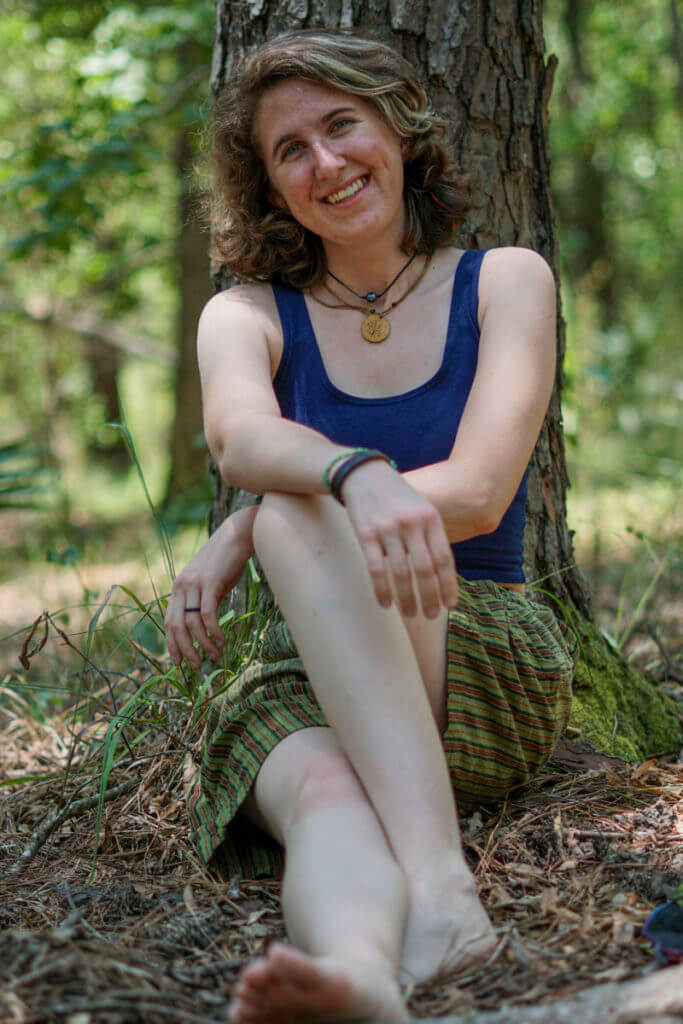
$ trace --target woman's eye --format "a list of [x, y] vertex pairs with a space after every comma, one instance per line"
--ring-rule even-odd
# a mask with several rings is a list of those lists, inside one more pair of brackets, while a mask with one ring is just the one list
[[332, 126], [332, 130], [334, 131], [345, 128], [353, 123], [350, 119], [346, 118], [340, 118], [333, 122]]
[[302, 144], [298, 142], [292, 142], [287, 145], [282, 151], [282, 159], [287, 159], [293, 156], [297, 155], [301, 148]]

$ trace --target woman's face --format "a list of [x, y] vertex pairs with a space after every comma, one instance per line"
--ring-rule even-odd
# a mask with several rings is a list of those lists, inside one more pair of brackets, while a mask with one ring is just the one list
[[403, 237], [405, 217], [403, 198], [403, 161], [401, 139], [371, 104], [356, 96], [326, 88], [304, 80], [292, 79], [276, 84], [261, 96], [255, 116], [254, 135], [270, 179], [272, 201], [286, 208], [298, 222], [322, 238], [328, 252], [336, 246], [374, 242], [384, 237], [394, 245], [399, 245]]

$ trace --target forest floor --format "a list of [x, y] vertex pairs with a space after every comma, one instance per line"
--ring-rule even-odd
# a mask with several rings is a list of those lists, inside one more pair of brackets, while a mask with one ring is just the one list
[[[138, 711], [119, 747], [97, 823], [104, 734], [113, 720], [106, 674], [89, 665], [91, 693], [100, 697], [90, 721], [77, 714], [73, 678], [80, 672], [73, 648], [83, 649], [85, 617], [53, 615], [45, 648], [30, 654], [43, 635], [37, 632], [28, 648], [30, 667], [22, 678], [56, 686], [60, 676], [71, 697], [67, 707], [21, 690], [16, 663], [27, 636], [18, 627], [40, 614], [30, 574], [15, 574], [0, 585], [0, 617], [8, 626], [0, 679], [0, 1024], [148, 1024], [224, 1022], [232, 986], [242, 965], [283, 933], [276, 881], [217, 880], [206, 871], [191, 843], [184, 807], [184, 788], [198, 758], [199, 738], [188, 731], [186, 705], [172, 689]], [[569, 735], [531, 786], [495, 810], [483, 809], [462, 821], [465, 848], [500, 941], [489, 963], [469, 976], [418, 987], [406, 993], [411, 1012], [420, 1019], [517, 1006], [523, 1023], [524, 1008], [550, 1002], [600, 983], [641, 977], [658, 968], [650, 944], [638, 931], [654, 907], [667, 900], [683, 878], [683, 762], [674, 753], [634, 765], [588, 749]], [[675, 657], [682, 615], [674, 577], [662, 571], [644, 606], [642, 586], [631, 595], [626, 584], [635, 559], [593, 551], [593, 569], [599, 570], [601, 623], [614, 636], [620, 634], [632, 660], [683, 706], [680, 662]], [[91, 596], [112, 582], [105, 559], [89, 575], [80, 573], [77, 585]], [[120, 556], [116, 579], [144, 589], [145, 572]], [[80, 595], [63, 571], [52, 598], [73, 609]], [[150, 663], [141, 658], [127, 676], [131, 688], [143, 683]], [[42, 608], [50, 595], [38, 595]]]

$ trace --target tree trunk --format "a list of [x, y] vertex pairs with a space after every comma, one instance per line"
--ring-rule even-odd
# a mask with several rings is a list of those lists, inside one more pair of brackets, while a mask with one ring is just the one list
[[[550, 190], [547, 112], [556, 61], [552, 56], [544, 63], [541, 0], [502, 0], [494, 5], [480, 0], [248, 0], [242, 4], [219, 0], [212, 86], [217, 90], [230, 67], [249, 50], [284, 29], [319, 27], [357, 27], [377, 34], [408, 59], [426, 83], [436, 109], [446, 117], [459, 168], [471, 175], [473, 203], [455, 241], [465, 249], [510, 245], [525, 246], [543, 254], [559, 280], [559, 256]], [[532, 459], [529, 481], [525, 543], [525, 571], [530, 583], [538, 582], [550, 602], [576, 623], [589, 659], [581, 680], [592, 694], [595, 675], [609, 675], [608, 685], [618, 687], [612, 700], [600, 694], [597, 701], [600, 729], [591, 730], [592, 705], [581, 718], [581, 727], [589, 738], [611, 731], [611, 752], [627, 756], [647, 751], [650, 739], [629, 737], [629, 744], [619, 747], [613, 723], [633, 720], [631, 705], [623, 710], [618, 686], [625, 671], [624, 662], [606, 647], [590, 622], [590, 597], [586, 580], [575, 563], [571, 533], [567, 527], [565, 495], [568, 486], [560, 403], [565, 335], [558, 292], [557, 374], [550, 407]], [[246, 497], [226, 487], [213, 467], [215, 501], [211, 519], [212, 529]], [[664, 745], [675, 746], [681, 731], [670, 711], [661, 711], [670, 731]], [[218, 277], [217, 287], [226, 287], [230, 281]], [[653, 743], [661, 745], [661, 729]]]
[[[119, 351], [105, 342], [91, 338], [84, 346], [84, 355], [90, 369], [93, 393], [101, 397], [103, 401], [105, 423], [120, 423], [122, 419], [117, 381], [121, 360]], [[111, 443], [103, 444], [91, 440], [88, 445], [90, 454], [99, 459], [104, 459], [110, 467], [120, 471], [128, 469], [130, 465], [130, 455], [119, 430], [115, 432], [110, 427]]]
[[209, 238], [198, 217], [197, 196], [193, 190], [194, 134], [187, 125], [181, 124], [176, 144], [176, 162], [180, 191], [178, 206], [179, 228], [176, 256], [180, 302], [177, 316], [178, 360], [175, 379], [175, 413], [170, 442], [171, 462], [164, 503], [190, 491], [206, 481], [207, 457], [202, 435], [201, 395], [196, 355], [196, 329], [201, 310], [212, 293], [208, 262]]

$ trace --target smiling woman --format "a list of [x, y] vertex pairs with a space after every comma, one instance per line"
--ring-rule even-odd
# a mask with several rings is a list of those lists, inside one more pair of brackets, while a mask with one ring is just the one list
[[[456, 171], [447, 150], [441, 144], [444, 124], [429, 107], [428, 98], [412, 69], [398, 54], [358, 34], [314, 32], [281, 36], [264, 45], [225, 86], [216, 97], [212, 130], [212, 150], [216, 184], [211, 221], [214, 225], [216, 254], [239, 280], [272, 280], [274, 276], [295, 287], [306, 287], [323, 276], [325, 263], [318, 238], [291, 218], [281, 216], [270, 199], [265, 161], [274, 157], [255, 145], [256, 109], [263, 109], [262, 98], [280, 82], [316, 85], [329, 94], [342, 95], [341, 110], [329, 109], [328, 113], [341, 119], [360, 100], [402, 141], [405, 179], [406, 248], [426, 254], [448, 241], [465, 212], [467, 178]], [[299, 139], [289, 139], [295, 150], [300, 144]]]
[[357, 97], [349, 98], [313, 83], [295, 80], [278, 83], [265, 92], [258, 106], [254, 126], [255, 140], [263, 157], [271, 188], [270, 201], [286, 210], [300, 225], [324, 240], [329, 263], [331, 250], [344, 246], [362, 231], [380, 248], [388, 244], [395, 250], [400, 249], [405, 232], [403, 159], [401, 139], [370, 103]]
[[231, 684], [207, 726], [203, 764], [187, 801], [191, 823], [204, 859], [250, 876], [281, 870], [284, 846], [283, 910], [291, 946], [275, 945], [240, 976], [231, 1011], [233, 1024], [352, 1019], [407, 1020], [399, 984], [480, 965], [496, 942], [462, 849], [456, 808], [501, 798], [545, 763], [568, 717], [572, 657], [551, 612], [524, 597], [522, 558], [527, 464], [543, 419], [554, 377], [555, 301], [552, 275], [541, 257], [525, 249], [459, 250], [450, 241], [463, 207], [461, 184], [440, 141], [441, 129], [409, 64], [378, 41], [351, 33], [313, 31], [278, 36], [252, 55], [218, 95], [214, 142], [218, 253], [242, 283], [213, 297], [201, 314], [198, 341], [206, 436], [225, 482], [264, 496], [261, 506], [230, 515], [175, 581], [166, 619], [169, 653], [200, 667], [199, 647], [215, 658], [223, 641], [217, 608], [256, 549], [278, 604], [275, 620], [258, 640], [259, 658]]

